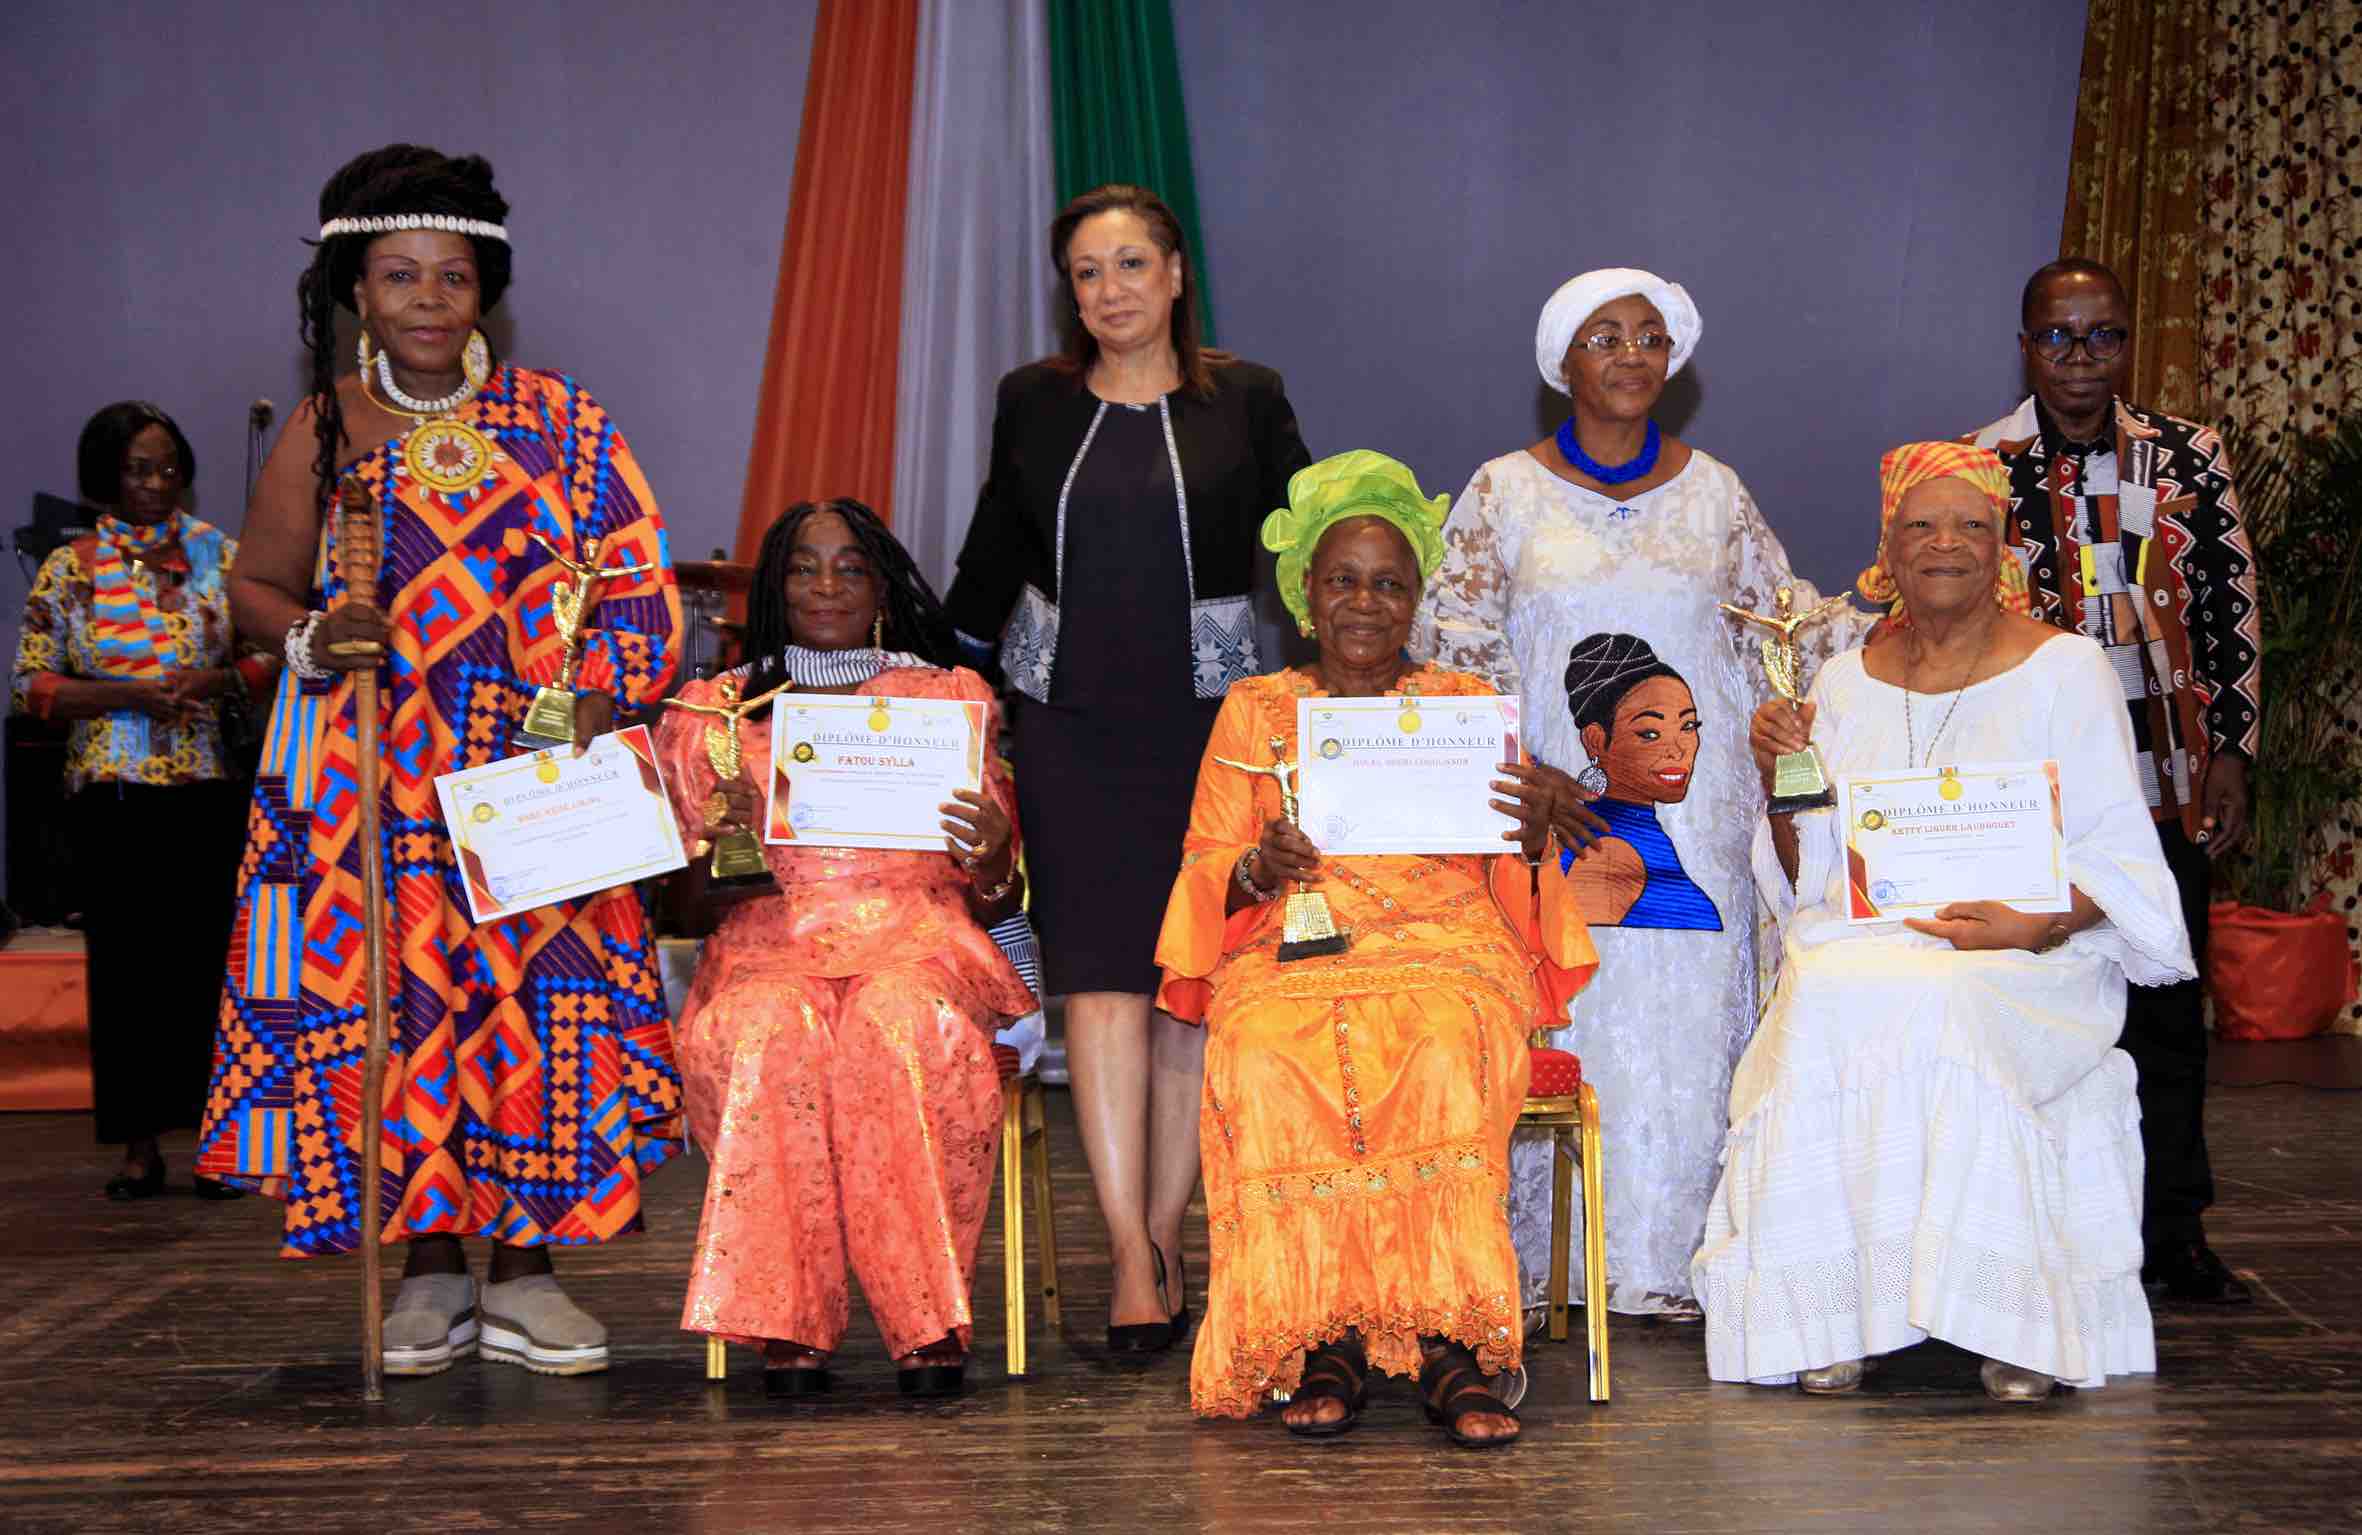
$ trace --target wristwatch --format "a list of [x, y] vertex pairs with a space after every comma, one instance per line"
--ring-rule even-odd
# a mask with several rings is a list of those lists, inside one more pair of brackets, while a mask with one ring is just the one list
[[2071, 935], [2064, 918], [2054, 918], [2031, 951], [2038, 954], [2048, 953], [2064, 945]]

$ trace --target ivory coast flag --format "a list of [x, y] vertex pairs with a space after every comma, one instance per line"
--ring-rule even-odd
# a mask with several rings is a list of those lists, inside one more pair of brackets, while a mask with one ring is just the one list
[[767, 526], [794, 501], [851, 495], [888, 517], [928, 578], [945, 587], [985, 471], [996, 379], [1056, 347], [1054, 276], [1045, 236], [1056, 210], [1081, 190], [1118, 180], [1154, 189], [1180, 216], [1200, 295], [1208, 293], [1169, 0], [820, 0], [737, 543], [738, 558], [750, 560]]

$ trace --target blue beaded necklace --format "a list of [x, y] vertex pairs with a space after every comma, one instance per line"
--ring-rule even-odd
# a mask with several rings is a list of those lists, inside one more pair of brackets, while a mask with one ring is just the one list
[[1653, 418], [1647, 422], [1643, 445], [1635, 458], [1621, 465], [1605, 465], [1594, 460], [1582, 449], [1575, 432], [1574, 421], [1571, 415], [1558, 429], [1555, 440], [1561, 452], [1570, 464], [1603, 485], [1619, 485], [1646, 476], [1657, 466], [1661, 447], [1661, 433]]

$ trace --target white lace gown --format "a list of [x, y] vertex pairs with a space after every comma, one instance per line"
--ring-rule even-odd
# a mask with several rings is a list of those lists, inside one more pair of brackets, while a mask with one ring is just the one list
[[[1791, 889], [1760, 823], [1752, 852], [1756, 875], [1784, 930], [1784, 959], [1770, 1008], [1732, 1083], [1727, 1157], [1695, 1265], [1713, 1379], [1781, 1385], [1801, 1370], [1906, 1347], [1929, 1336], [2082, 1386], [2156, 1368], [2150, 1314], [2139, 1282], [2142, 1155], [2132, 1060], [2114, 1046], [2124, 1018], [2127, 980], [2156, 986], [2194, 973], [2177, 895], [2140, 788], [2119, 680], [2091, 639], [2060, 634], [2011, 671], [1964, 690], [1934, 756], [1959, 762], [2059, 761], [2070, 878], [2107, 916], [2053, 952], [1963, 951], [1894, 923], [1848, 924], [1845, 858], [1834, 813], [1799, 816], [1799, 876]], [[1829, 663], [1811, 692], [1820, 704], [1813, 734], [1835, 774], [1905, 766], [1905, 692], [1866, 675], [1859, 651]], [[1917, 741], [1926, 747], [1952, 699], [1908, 694]]]
[[[1578, 1054], [1602, 1104], [1610, 1308], [1650, 1313], [1686, 1296], [1722, 1141], [1730, 1073], [1757, 1017], [1756, 911], [1747, 842], [1763, 802], [1746, 739], [1751, 712], [1768, 692], [1752, 630], [1718, 611], [1723, 600], [1768, 613], [1780, 584], [1795, 586], [1800, 606], [1816, 602], [1733, 470], [1701, 451], [1671, 480], [1622, 504], [1567, 483], [1522, 450], [1481, 466], [1447, 521], [1445, 562], [1427, 587], [1411, 644], [1414, 656], [1480, 675], [1521, 698], [1530, 749], [1538, 759], [1574, 774], [1588, 765], [1563, 686], [1570, 648], [1594, 634], [1637, 635], [1690, 686], [1699, 715], [1698, 754], [1685, 799], [1630, 812], [1663, 860], [1665, 841], [1690, 885], [1681, 902], [1641, 902], [1621, 924], [1592, 926], [1602, 966], [1552, 1039]], [[1540, 1303], [1548, 1262], [1550, 1171], [1546, 1138], [1522, 1135], [1513, 1158], [1511, 1212], [1529, 1306]], [[1841, 613], [1799, 635], [1810, 661], [1857, 640], [1862, 623]], [[1582, 1246], [1567, 1233], [1576, 1299], [1581, 1299]]]

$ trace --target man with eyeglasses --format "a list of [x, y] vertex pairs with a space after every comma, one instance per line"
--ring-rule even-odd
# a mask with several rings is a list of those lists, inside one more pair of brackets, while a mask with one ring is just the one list
[[[2202, 968], [2206, 945], [2209, 860], [2239, 846], [2248, 827], [2248, 767], [2257, 743], [2259, 637], [2253, 564], [2228, 457], [2214, 430], [2127, 402], [2119, 394], [2130, 362], [2130, 308], [2117, 276], [2096, 261], [2069, 258], [2039, 267], [2022, 292], [2020, 342], [2032, 393], [2014, 412], [1973, 435], [1975, 444], [1996, 450], [2011, 474], [2012, 505], [2006, 535], [2026, 564], [2037, 617], [2098, 641], [2120, 677], [2133, 724], [2137, 764]], [[2137, 1064], [2145, 1157], [2143, 1281], [2175, 1301], [2243, 1305], [2252, 1295], [2206, 1244], [2201, 1218], [2214, 1193], [2202, 1122], [2207, 1050], [2200, 981], [2130, 989], [2121, 1045]]]

